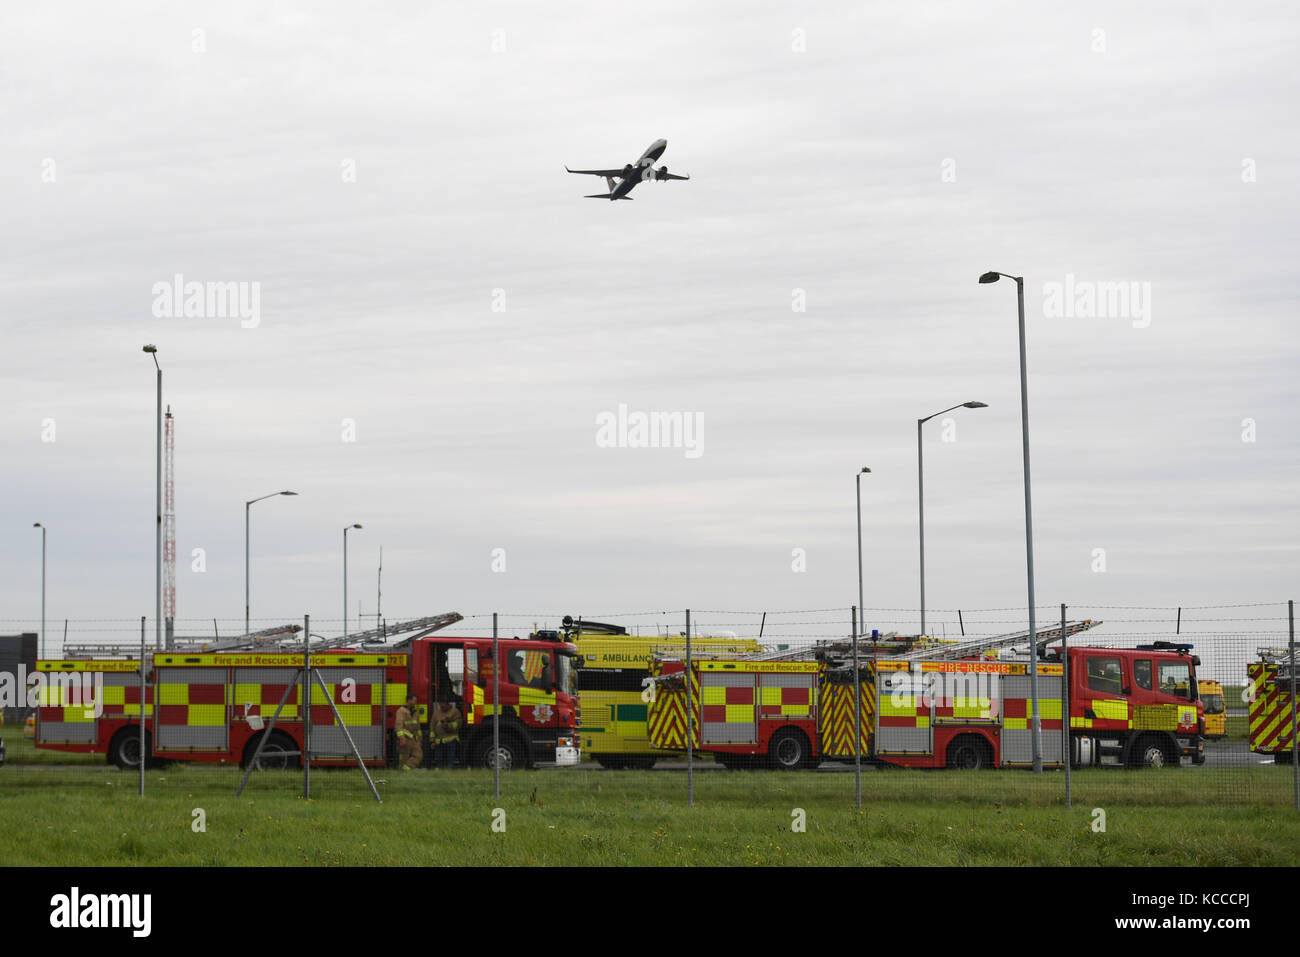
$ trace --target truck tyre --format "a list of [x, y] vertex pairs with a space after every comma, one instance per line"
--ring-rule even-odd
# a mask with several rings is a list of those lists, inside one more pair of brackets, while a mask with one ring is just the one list
[[[299, 749], [291, 738], [281, 732], [277, 731], [272, 733], [265, 745], [255, 767], [256, 770], [272, 770], [279, 771], [288, 770], [300, 766], [300, 757], [288, 753]], [[247, 768], [252, 761], [260, 740], [263, 735], [259, 734], [246, 744], [241, 762], [241, 768]]]
[[768, 750], [769, 759], [772, 767], [778, 770], [797, 770], [808, 766], [811, 762], [811, 749], [807, 739], [802, 732], [794, 728], [782, 728], [770, 739]]
[[949, 744], [946, 754], [946, 767], [962, 770], [976, 770], [987, 769], [993, 765], [993, 755], [987, 741], [977, 735], [960, 735]]
[[[500, 734], [499, 750], [497, 760], [501, 769], [506, 771], [531, 768], [531, 763], [528, 756], [527, 747], [516, 732], [503, 730]], [[494, 768], [493, 751], [493, 742], [491, 734], [487, 733], [482, 736], [476, 744], [473, 757], [471, 762], [473, 766], [490, 769]]]
[[1274, 753], [1274, 761], [1275, 765], [1291, 765], [1293, 761], [1294, 751], [1278, 751]]
[[638, 756], [627, 759], [627, 768], [638, 770], [649, 770], [653, 768], [656, 763], [657, 758], [653, 756]]
[[1143, 735], [1135, 740], [1130, 747], [1128, 766], [1135, 768], [1151, 768], [1178, 767], [1180, 762], [1176, 751], [1172, 750], [1170, 745], [1158, 735]]
[[[122, 770], [138, 770], [140, 755], [140, 737], [138, 728], [123, 728], [112, 738], [108, 753], [108, 761]], [[150, 733], [146, 729], [145, 736], [145, 755], [152, 753], [152, 741]], [[151, 766], [153, 762], [147, 759], [146, 767]]]
[[625, 759], [613, 756], [602, 755], [598, 755], [594, 757], [603, 769], [612, 770], [621, 770], [626, 769], [627, 765]]

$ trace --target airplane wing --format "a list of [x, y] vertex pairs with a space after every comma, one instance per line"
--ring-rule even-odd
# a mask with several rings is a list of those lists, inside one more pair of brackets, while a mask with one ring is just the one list
[[625, 173], [624, 169], [602, 170], [573, 170], [565, 166], [566, 171], [570, 173], [595, 175], [605, 177], [617, 177], [622, 178]]
[[681, 175], [670, 173], [665, 173], [662, 177], [656, 176], [657, 179], [677, 180], [688, 180], [690, 179], [689, 175]]

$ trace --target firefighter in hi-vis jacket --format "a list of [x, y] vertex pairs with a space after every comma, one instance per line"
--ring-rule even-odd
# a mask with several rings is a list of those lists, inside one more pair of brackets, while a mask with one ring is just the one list
[[420, 739], [421, 734], [418, 716], [416, 710], [416, 696], [412, 694], [407, 697], [405, 704], [396, 713], [394, 725], [396, 731], [399, 753], [399, 765], [401, 770], [409, 770], [420, 767], [423, 757]]
[[442, 769], [453, 769], [456, 764], [456, 748], [461, 722], [461, 713], [452, 702], [435, 704], [430, 723], [430, 739], [434, 746], [435, 767]]

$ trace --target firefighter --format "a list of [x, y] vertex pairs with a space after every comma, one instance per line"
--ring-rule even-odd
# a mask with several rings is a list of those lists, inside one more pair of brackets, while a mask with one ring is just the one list
[[443, 702], [436, 705], [430, 719], [430, 737], [434, 747], [434, 761], [437, 768], [452, 769], [456, 765], [456, 748], [462, 715], [452, 702]]
[[423, 757], [420, 741], [420, 728], [416, 704], [416, 695], [410, 694], [407, 698], [405, 704], [397, 710], [394, 724], [396, 731], [399, 753], [399, 764], [402, 771], [420, 767]]

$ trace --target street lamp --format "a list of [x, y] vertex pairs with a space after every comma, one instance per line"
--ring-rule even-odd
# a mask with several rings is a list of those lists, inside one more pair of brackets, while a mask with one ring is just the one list
[[42, 534], [42, 582], [41, 605], [41, 625], [40, 638], [38, 644], [39, 649], [38, 657], [45, 658], [46, 604], [46, 529], [39, 521], [32, 526], [41, 528]]
[[1032, 710], [1031, 733], [1034, 773], [1042, 774], [1041, 731], [1037, 679], [1037, 643], [1034, 576], [1028, 412], [1023, 278], [990, 270], [979, 277], [979, 284], [995, 283], [1001, 278], [1014, 279], [1017, 289], [1019, 328], [1019, 348], [1022, 422], [1022, 446], [1028, 600], [1028, 609], [1030, 640], [1030, 669]]
[[162, 593], [161, 589], [162, 569], [162, 425], [163, 418], [162, 403], [162, 373], [156, 357], [158, 348], [150, 343], [142, 347], [142, 351], [151, 355], [157, 370], [156, 455], [156, 557], [155, 580], [156, 604], [156, 650], [162, 650]]
[[245, 635], [250, 634], [250, 596], [249, 551], [250, 516], [251, 504], [276, 496], [295, 496], [299, 493], [292, 491], [279, 491], [246, 502], [245, 570]]
[[863, 467], [855, 476], [855, 488], [857, 504], [857, 531], [858, 553], [859, 614], [858, 635], [865, 632], [863, 603], [863, 573], [862, 550], [861, 515], [860, 480], [861, 474], [870, 474], [871, 468]]
[[348, 611], [347, 598], [347, 534], [350, 529], [361, 529], [362, 525], [358, 524], [354, 524], [349, 526], [345, 526], [343, 530], [343, 602], [344, 606], [343, 627], [343, 638], [347, 639], [347, 615]]
[[987, 408], [986, 402], [970, 401], [917, 420], [919, 521], [920, 535], [920, 610], [921, 618], [920, 635], [924, 636], [926, 632], [924, 525], [922, 425], [933, 418], [959, 408]]

